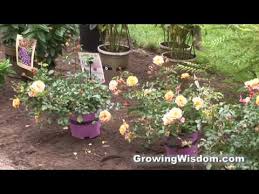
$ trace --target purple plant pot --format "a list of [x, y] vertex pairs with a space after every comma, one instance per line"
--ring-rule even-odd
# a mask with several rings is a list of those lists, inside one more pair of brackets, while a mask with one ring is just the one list
[[181, 135], [180, 138], [182, 138], [180, 139], [177, 139], [176, 141], [176, 145], [181, 145], [181, 140], [182, 139], [182, 140], [190, 141], [194, 144], [195, 142], [200, 140], [201, 136], [201, 133], [198, 131], [197, 131], [193, 133], [185, 134]]
[[[182, 155], [198, 156], [197, 155], [199, 150], [198, 147], [198, 143], [201, 138], [201, 133], [198, 131], [197, 131], [193, 133], [180, 135], [180, 137], [181, 139], [174, 137], [169, 137], [166, 139], [166, 143], [165, 147], [166, 153], [167, 156]], [[182, 140], [191, 141], [193, 145], [189, 146], [183, 147], [181, 145]], [[174, 145], [171, 145], [170, 142], [174, 141]]]
[[183, 155], [196, 156], [198, 155], [198, 151], [199, 151], [198, 147], [198, 143], [193, 144], [195, 145], [191, 145], [191, 147], [172, 147], [165, 145], [166, 155], [169, 156]]
[[96, 113], [90, 113], [92, 114], [84, 115], [83, 117], [83, 121], [82, 123], [78, 123], [77, 121], [77, 117], [75, 115], [71, 116], [70, 121], [70, 128], [72, 136], [81, 139], [90, 138], [94, 138], [100, 135], [100, 131], [101, 125], [100, 121], [95, 121], [95, 123], [91, 123], [96, 119], [95, 114]]

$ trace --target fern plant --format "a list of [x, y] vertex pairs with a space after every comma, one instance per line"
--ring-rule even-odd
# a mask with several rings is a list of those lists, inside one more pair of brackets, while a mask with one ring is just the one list
[[183, 72], [196, 73], [205, 73], [209, 71], [209, 69], [205, 66], [202, 64], [193, 63], [189, 62], [185, 62], [181, 63], [180, 65], [180, 63], [175, 66], [175, 71]]
[[207, 64], [209, 66], [213, 67], [214, 71], [228, 76], [236, 81], [243, 81], [251, 79], [259, 76], [259, 57], [257, 53], [259, 48], [259, 25], [222, 25], [208, 26], [208, 25], [204, 27], [209, 31], [214, 31], [208, 35], [204, 34], [204, 50], [197, 53], [199, 63]]

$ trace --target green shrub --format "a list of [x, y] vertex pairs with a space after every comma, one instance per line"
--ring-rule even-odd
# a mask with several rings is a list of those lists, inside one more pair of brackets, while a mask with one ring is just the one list
[[5, 78], [8, 74], [12, 72], [10, 66], [11, 68], [11, 63], [10, 65], [9, 60], [4, 60], [0, 61], [0, 87], [4, 84]]

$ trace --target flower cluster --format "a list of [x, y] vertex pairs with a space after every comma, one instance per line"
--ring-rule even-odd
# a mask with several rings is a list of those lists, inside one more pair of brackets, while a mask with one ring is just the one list
[[[115, 95], [117, 95], [121, 93], [122, 91], [126, 89], [127, 91], [127, 87], [132, 87], [137, 86], [138, 82], [138, 78], [136, 76], [130, 75], [128, 77], [128, 73], [126, 71], [126, 75], [120, 76], [122, 77], [117, 77], [117, 78], [110, 81], [109, 84], [109, 90]], [[124, 77], [126, 76], [127, 78]]]
[[[119, 130], [120, 134], [124, 136], [126, 139], [141, 138], [147, 140], [148, 144], [155, 141], [164, 136], [179, 136], [183, 133], [190, 133], [195, 132], [200, 129], [201, 123], [211, 122], [214, 115], [214, 108], [213, 103], [218, 101], [214, 99], [215, 92], [206, 87], [201, 87], [197, 80], [193, 83], [189, 73], [184, 73], [180, 75], [170, 72], [166, 77], [164, 72], [167, 68], [163, 66], [164, 61], [162, 57], [156, 56], [153, 60], [154, 63], [160, 66], [161, 75], [162, 76], [139, 85], [138, 78], [133, 75], [123, 72], [122, 75], [115, 78], [109, 83], [109, 88], [115, 96], [121, 93], [121, 97], [129, 102], [132, 102], [130, 107], [127, 107], [128, 115], [131, 119], [130, 126], [124, 120]], [[164, 79], [169, 77], [170, 79]]]
[[253, 101], [254, 98], [255, 100], [254, 104], [255, 103], [258, 107], [259, 105], [259, 79], [257, 78], [253, 79], [249, 81], [247, 81], [244, 83], [246, 90], [247, 88], [248, 94], [249, 95], [245, 98], [242, 97], [242, 95], [240, 95], [240, 99], [239, 101], [245, 105], [247, 105], [252, 101]]
[[[204, 154], [218, 154], [220, 153], [226, 155], [239, 155], [243, 156], [247, 159], [242, 163], [235, 164], [235, 168], [240, 169], [259, 169], [258, 149], [259, 147], [258, 135], [259, 131], [259, 120], [258, 122], [259, 114], [259, 79], [258, 78], [245, 82], [244, 86], [247, 90], [247, 97], [243, 98], [241, 96], [238, 104], [233, 104], [223, 103], [219, 108], [216, 115], [216, 119], [214, 121], [212, 126], [206, 127], [205, 132], [206, 130], [205, 136], [206, 140], [202, 144]], [[213, 166], [214, 169], [217, 166]]]
[[14, 108], [19, 108], [21, 102], [33, 113], [36, 123], [43, 120], [41, 118], [43, 114], [48, 117], [49, 122], [55, 114], [55, 121], [62, 126], [67, 126], [69, 123], [70, 116], [76, 116], [80, 119], [82, 116], [93, 113], [99, 113], [98, 118], [102, 123], [106, 123], [110, 121], [112, 117], [110, 112], [108, 110], [119, 104], [112, 103], [110, 102], [111, 94], [109, 91], [108, 87], [94, 80], [90, 79], [87, 73], [80, 73], [72, 75], [68, 74], [65, 79], [53, 73], [52, 70], [48, 71], [45, 64], [42, 64], [42, 67], [36, 73], [32, 82], [20, 82], [15, 88], [17, 95], [13, 100], [12, 104]]
[[31, 97], [37, 97], [40, 93], [44, 92], [45, 88], [45, 85], [43, 81], [39, 80], [35, 81], [29, 86], [28, 96], [29, 95]]
[[126, 141], [131, 142], [134, 137], [134, 133], [129, 130], [129, 124], [127, 124], [125, 120], [123, 120], [123, 124], [120, 126], [119, 131], [122, 136], [124, 136], [125, 140], [128, 140]]

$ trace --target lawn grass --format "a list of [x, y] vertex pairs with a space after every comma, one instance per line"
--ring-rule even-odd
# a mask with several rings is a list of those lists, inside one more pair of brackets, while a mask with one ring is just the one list
[[[197, 62], [207, 66], [214, 72], [228, 77], [230, 81], [242, 82], [255, 77], [259, 77], [259, 56], [257, 51], [259, 51], [258, 45], [259, 41], [259, 25], [241, 25], [241, 30], [238, 26], [220, 25], [202, 25], [203, 41], [203, 50], [197, 52]], [[160, 28], [150, 24], [137, 24], [129, 26], [131, 37], [135, 40], [135, 44], [139, 47], [142, 47], [148, 49], [158, 49], [160, 43], [163, 39], [163, 32]]]
[[131, 37], [134, 40], [135, 46], [147, 49], [158, 49], [159, 42], [160, 43], [163, 39], [163, 33], [162, 29], [157, 26], [148, 24], [137, 24], [135, 25], [129, 25], [129, 29]]

